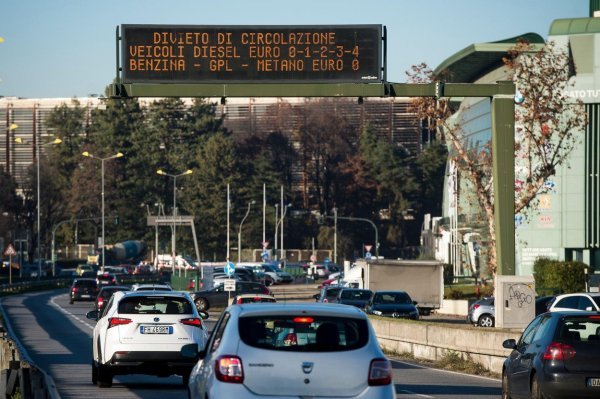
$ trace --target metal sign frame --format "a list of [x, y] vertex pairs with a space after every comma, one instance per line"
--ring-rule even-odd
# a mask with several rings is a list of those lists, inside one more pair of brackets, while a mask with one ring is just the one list
[[[514, 99], [516, 88], [514, 82], [504, 81], [492, 84], [454, 83], [407, 84], [387, 82], [384, 65], [383, 81], [376, 83], [199, 83], [192, 84], [171, 83], [121, 83], [119, 67], [119, 31], [117, 27], [117, 66], [115, 83], [111, 84], [107, 90], [112, 98], [149, 97], [235, 97], [435, 97], [487, 97], [491, 99], [492, 150], [493, 158], [494, 211], [496, 243], [497, 275], [515, 275], [514, 173], [514, 116], [515, 106]], [[384, 64], [386, 58], [384, 45]]]

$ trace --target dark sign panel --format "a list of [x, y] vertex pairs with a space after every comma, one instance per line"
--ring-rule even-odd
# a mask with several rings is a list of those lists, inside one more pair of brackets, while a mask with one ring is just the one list
[[289, 82], [300, 81], [381, 82], [382, 46], [382, 25], [300, 26], [188, 26], [121, 25], [122, 83], [191, 83], [261, 81]]

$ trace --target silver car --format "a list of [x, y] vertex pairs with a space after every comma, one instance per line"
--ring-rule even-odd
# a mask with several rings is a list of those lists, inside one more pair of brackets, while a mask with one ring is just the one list
[[292, 398], [304, 397], [313, 399], [331, 397], [374, 398], [395, 398], [391, 364], [380, 349], [373, 329], [365, 313], [357, 308], [338, 304], [296, 304], [263, 303], [231, 306], [224, 311], [214, 328], [205, 349], [198, 354], [196, 345], [185, 346], [182, 350], [182, 355], [201, 359], [193, 368], [188, 385], [189, 398], [259, 398], [263, 397]]
[[487, 297], [479, 300], [470, 305], [468, 310], [467, 321], [472, 324], [482, 327], [494, 327], [495, 323], [495, 310], [494, 297]]

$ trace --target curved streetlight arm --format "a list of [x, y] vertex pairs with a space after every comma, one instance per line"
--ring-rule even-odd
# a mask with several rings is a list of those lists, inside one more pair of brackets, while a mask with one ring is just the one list
[[[378, 232], [377, 228], [375, 224], [372, 220], [365, 218], [351, 217], [347, 217], [337, 216], [337, 219], [353, 221], [362, 221], [371, 224], [374, 229], [375, 233], [375, 247], [376, 257], [379, 258], [379, 254], [378, 249], [379, 247]], [[330, 219], [334, 219], [336, 217], [326, 215], [325, 217]]]
[[251, 207], [251, 205], [255, 203], [254, 199], [248, 203], [248, 206], [247, 211], [241, 222], [239, 226], [238, 235], [238, 263], [241, 262], [241, 235], [242, 227], [249, 214]]

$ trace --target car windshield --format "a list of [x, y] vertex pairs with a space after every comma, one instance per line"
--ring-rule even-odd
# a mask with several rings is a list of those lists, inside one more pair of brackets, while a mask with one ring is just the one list
[[596, 304], [599, 309], [600, 309], [600, 296], [595, 295], [593, 296], [592, 297], [592, 298]]
[[97, 285], [95, 281], [79, 280], [77, 280], [76, 285], [80, 287], [96, 287], [96, 285]]
[[262, 265], [263, 269], [266, 271], [270, 272], [274, 272], [276, 273], [278, 271], [274, 266], [270, 265]]
[[382, 304], [412, 304], [410, 297], [405, 293], [379, 293], [381, 294], [376, 294], [374, 298], [374, 302]]
[[119, 302], [118, 311], [121, 314], [193, 314], [192, 307], [190, 302], [184, 298], [168, 297], [157, 296], [147, 297], [134, 296], [124, 298]]
[[341, 294], [340, 295], [341, 299], [358, 300], [368, 300], [373, 292], [366, 290], [355, 291], [353, 290], [343, 290]]
[[266, 316], [240, 317], [239, 322], [239, 333], [243, 342], [250, 346], [273, 350], [297, 352], [317, 352], [354, 350], [363, 347], [368, 341], [369, 331], [366, 320], [349, 318], [338, 318], [304, 315]]

